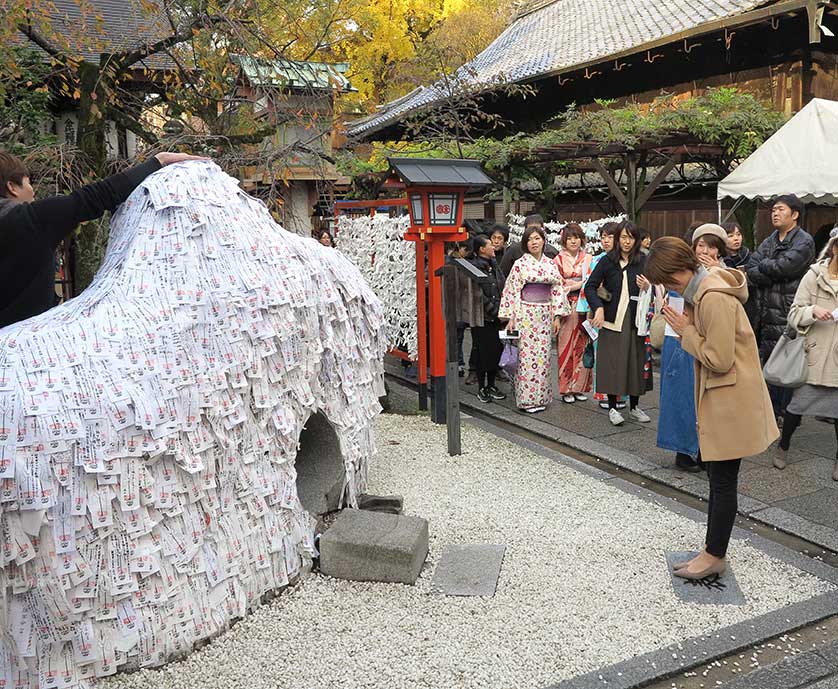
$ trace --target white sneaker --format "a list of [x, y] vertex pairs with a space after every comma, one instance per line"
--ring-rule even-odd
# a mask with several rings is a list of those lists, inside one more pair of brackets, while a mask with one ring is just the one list
[[620, 413], [620, 412], [615, 409], [609, 409], [609, 417], [612, 425], [617, 426], [624, 424], [624, 417]]
[[630, 410], [629, 414], [632, 419], [638, 422], [643, 423], [647, 423], [651, 421], [650, 417], [641, 409], [638, 406], [634, 409]]
[[575, 393], [574, 396], [576, 401], [584, 402], [588, 400], [588, 398], [585, 394]]

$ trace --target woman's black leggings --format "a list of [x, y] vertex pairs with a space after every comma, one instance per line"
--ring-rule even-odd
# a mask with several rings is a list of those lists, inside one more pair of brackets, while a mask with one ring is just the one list
[[[608, 401], [609, 409], [616, 409], [616, 406], [619, 399], [617, 395], [612, 395], [608, 394], [607, 397]], [[639, 396], [635, 396], [631, 395], [633, 396], [629, 396], [629, 405], [630, 409], [635, 409], [639, 402]]]
[[[783, 421], [783, 427], [779, 447], [784, 450], [790, 449], [790, 443], [792, 436], [799, 426], [802, 419], [801, 415], [794, 414], [786, 411]], [[838, 420], [835, 420], [833, 424], [836, 438], [836, 460], [838, 460]]]
[[709, 483], [708, 519], [706, 537], [706, 549], [708, 553], [717, 557], [725, 557], [737, 513], [738, 502], [737, 497], [738, 476], [742, 459], [735, 460], [713, 461], [705, 462]]
[[495, 386], [498, 365], [503, 347], [499, 338], [499, 324], [495, 321], [486, 323], [483, 327], [472, 327], [472, 336], [478, 347], [477, 366], [478, 383], [480, 388], [491, 387]]

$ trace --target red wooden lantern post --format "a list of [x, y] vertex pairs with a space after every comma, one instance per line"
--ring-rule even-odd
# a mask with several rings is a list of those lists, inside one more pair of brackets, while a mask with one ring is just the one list
[[[492, 180], [484, 174], [477, 160], [390, 158], [391, 172], [404, 183], [407, 195], [411, 226], [404, 239], [417, 242], [417, 305], [421, 307], [425, 292], [424, 249], [428, 255], [427, 282], [428, 350], [430, 355], [431, 419], [436, 423], [446, 423], [446, 401], [445, 378], [446, 359], [445, 328], [442, 306], [442, 281], [437, 272], [443, 266], [445, 259], [445, 243], [465, 240], [468, 236], [463, 224], [464, 197], [467, 190], [492, 184]], [[425, 379], [423, 349], [425, 330], [422, 309], [418, 308], [418, 335], [420, 348], [419, 381], [421, 386]]]

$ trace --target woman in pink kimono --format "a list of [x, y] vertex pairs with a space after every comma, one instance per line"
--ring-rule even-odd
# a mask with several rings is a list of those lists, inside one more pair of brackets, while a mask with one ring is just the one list
[[554, 263], [543, 254], [546, 238], [542, 228], [530, 227], [525, 230], [520, 244], [525, 253], [512, 267], [503, 291], [499, 313], [500, 319], [509, 319], [507, 331], [519, 331], [519, 364], [515, 380], [516, 402], [519, 409], [531, 413], [542, 412], [552, 400], [552, 383], [550, 375], [551, 341], [558, 333], [561, 316], [569, 315], [570, 307], [564, 291], [562, 278]]
[[561, 239], [562, 249], [554, 261], [563, 279], [571, 309], [571, 314], [561, 319], [558, 341], [558, 369], [559, 391], [563, 402], [568, 403], [588, 400], [586, 393], [592, 389], [592, 369], [585, 368], [583, 364], [583, 356], [590, 339], [583, 326], [587, 314], [579, 314], [576, 309], [583, 283], [583, 274], [590, 271], [592, 256], [585, 251], [586, 238], [583, 230], [577, 223], [568, 223], [562, 230]]

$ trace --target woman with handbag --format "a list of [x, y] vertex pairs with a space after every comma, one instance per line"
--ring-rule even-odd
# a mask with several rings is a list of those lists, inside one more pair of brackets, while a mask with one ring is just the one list
[[830, 232], [830, 238], [818, 261], [812, 265], [802, 279], [789, 312], [788, 324], [797, 330], [798, 336], [805, 338], [804, 354], [807, 366], [804, 384], [794, 390], [793, 396], [785, 412], [780, 443], [775, 452], [774, 466], [779, 469], [785, 468], [792, 435], [801, 423], [802, 416], [815, 416], [831, 420], [835, 429], [836, 441], [836, 462], [832, 475], [833, 480], [838, 481], [838, 227]]
[[[636, 324], [637, 301], [641, 290], [648, 290], [651, 286], [642, 273], [644, 256], [640, 251], [641, 234], [637, 226], [626, 220], [619, 224], [615, 247], [598, 262], [585, 286], [585, 295], [594, 315], [592, 325], [599, 329], [596, 391], [608, 395], [610, 421], [614, 426], [624, 424], [624, 418], [616, 407], [618, 397], [628, 394], [630, 401], [629, 416], [636, 421], [645, 423], [651, 420], [638, 406], [639, 398], [647, 390], [644, 374], [646, 350], [643, 336], [639, 335]], [[600, 292], [601, 288], [605, 289], [609, 298], [606, 302]]]
[[648, 279], [682, 295], [685, 301], [684, 313], [679, 313], [669, 305], [662, 308], [665, 320], [681, 338], [681, 346], [695, 359], [697, 427], [699, 446], [709, 479], [708, 522], [704, 550], [691, 560], [676, 565], [674, 575], [685, 579], [698, 580], [713, 574], [722, 574], [726, 568], [725, 559], [737, 512], [737, 494], [738, 476], [742, 458], [764, 452], [779, 435], [766, 385], [762, 375], [756, 341], [743, 307], [748, 294], [746, 277], [740, 270], [721, 268], [708, 270], [700, 263], [690, 246], [678, 238], [664, 237], [653, 243], [644, 268]]
[[498, 313], [505, 280], [495, 259], [495, 249], [492, 241], [486, 235], [476, 235], [473, 240], [473, 256], [471, 263], [490, 278], [481, 284], [483, 311], [483, 326], [472, 328], [472, 335], [477, 344], [477, 352], [476, 369], [478, 381], [478, 399], [482, 402], [487, 403], [506, 399], [506, 395], [497, 388], [496, 379], [499, 362], [503, 348], [499, 336], [500, 324]]
[[571, 403], [588, 400], [586, 394], [591, 389], [592, 377], [591, 370], [583, 365], [583, 356], [590, 339], [582, 326], [586, 316], [579, 314], [576, 307], [583, 284], [583, 276], [592, 259], [585, 249], [586, 239], [584, 231], [577, 223], [568, 223], [563, 229], [561, 235], [561, 251], [553, 260], [562, 277], [571, 311], [569, 315], [562, 317], [558, 337], [558, 370], [559, 390], [563, 403]]
[[[695, 384], [694, 371], [694, 361], [691, 355], [682, 348], [680, 338], [673, 333], [664, 337], [661, 355], [660, 403], [656, 445], [660, 448], [675, 451], [675, 467], [690, 473], [701, 472], [698, 437], [696, 429], [696, 411], [693, 393]], [[721, 226], [713, 224], [704, 224], [695, 229], [692, 236], [692, 247], [698, 262], [706, 268], [720, 267], [725, 256], [727, 234]], [[681, 300], [681, 295], [670, 290], [669, 298]]]
[[540, 227], [532, 226], [525, 229], [521, 242], [522, 255], [514, 264], [507, 278], [502, 296], [499, 313], [500, 318], [509, 320], [507, 331], [519, 331], [519, 362], [515, 380], [516, 403], [520, 410], [530, 413], [542, 412], [552, 400], [552, 382], [550, 376], [551, 340], [558, 334], [561, 317], [567, 315], [570, 310], [564, 290], [562, 278], [552, 260], [543, 254], [547, 236]]

